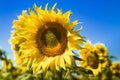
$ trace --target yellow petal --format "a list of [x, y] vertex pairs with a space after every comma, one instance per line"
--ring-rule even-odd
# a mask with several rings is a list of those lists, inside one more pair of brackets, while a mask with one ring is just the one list
[[60, 59], [60, 67], [64, 69], [65, 70], [66, 70], [64, 58], [61, 54]]

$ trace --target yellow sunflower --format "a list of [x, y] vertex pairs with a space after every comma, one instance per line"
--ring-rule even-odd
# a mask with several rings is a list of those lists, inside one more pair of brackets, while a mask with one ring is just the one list
[[[80, 55], [83, 60], [84, 61], [80, 61], [80, 66], [85, 67], [87, 69], [88, 69], [92, 70], [94, 75], [98, 75], [99, 72], [101, 72], [102, 67], [105, 67], [107, 65], [103, 66], [101, 65], [100, 58], [99, 57], [101, 56], [98, 55], [98, 51], [97, 53], [95, 46], [94, 48], [94, 44], [93, 46], [90, 41], [89, 41], [85, 43], [83, 47], [84, 48], [80, 50]], [[104, 63], [106, 63], [105, 61]], [[103, 63], [102, 62], [102, 64], [103, 64]]]
[[98, 54], [99, 52], [98, 56], [99, 54], [100, 58], [101, 59], [108, 57], [108, 51], [104, 44], [100, 43], [96, 43], [94, 46], [97, 52]]
[[101, 67], [103, 67], [103, 68], [107, 66], [108, 64], [108, 51], [105, 45], [101, 43], [96, 43], [94, 46], [96, 52], [99, 57], [99, 62], [101, 63]]
[[84, 61], [80, 61], [80, 66], [85, 67], [87, 69], [88, 69], [92, 70], [95, 75], [97, 75], [100, 70], [99, 67], [99, 61], [98, 56], [95, 52], [93, 46], [90, 41], [88, 41], [84, 44], [83, 49], [80, 50], [80, 55], [83, 60]]
[[120, 77], [120, 62], [113, 62], [111, 67], [110, 68], [113, 74], [115, 74], [115, 75]]
[[27, 60], [23, 61], [27, 63], [27, 67], [31, 67], [33, 70], [33, 72], [36, 72], [41, 69], [41, 70], [45, 71], [49, 69], [53, 71], [59, 70], [62, 69], [66, 70], [66, 67], [72, 67], [74, 64], [74, 60], [72, 50], [75, 49], [79, 49], [81, 48], [80, 45], [82, 43], [82, 39], [84, 38], [77, 33], [81, 30], [74, 30], [74, 27], [79, 23], [78, 20], [76, 20], [72, 22], [70, 22], [70, 18], [69, 17], [71, 13], [71, 11], [68, 11], [63, 14], [61, 10], [57, 8], [57, 12], [54, 10], [56, 6], [56, 4], [55, 3], [51, 10], [48, 10], [48, 4], [46, 4], [44, 11], [41, 6], [39, 7], [38, 8], [35, 4], [34, 6], [35, 12], [30, 9], [29, 8], [29, 13], [28, 15], [26, 11], [23, 11], [21, 16], [18, 17], [18, 20], [16, 20], [12, 23], [14, 24], [13, 27], [14, 28], [11, 39], [11, 42], [14, 52], [20, 56], [16, 58], [18, 59], [18, 58]]

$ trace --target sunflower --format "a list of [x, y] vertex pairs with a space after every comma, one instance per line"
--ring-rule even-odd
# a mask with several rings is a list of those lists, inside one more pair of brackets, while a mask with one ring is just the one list
[[71, 11], [68, 11], [63, 14], [61, 10], [59, 9], [58, 8], [56, 13], [55, 9], [56, 5], [55, 3], [51, 10], [48, 10], [48, 4], [46, 4], [45, 9], [42, 9], [42, 7], [37, 7], [35, 4], [34, 7], [35, 11], [28, 9], [29, 10], [29, 14], [24, 10], [20, 16], [19, 15], [18, 20], [14, 20], [13, 25], [14, 31], [13, 29], [11, 40], [12, 47], [15, 53], [16, 54], [20, 56], [15, 59], [25, 59], [25, 61], [23, 62], [27, 63], [27, 67], [33, 69], [33, 72], [37, 72], [41, 69], [43, 71], [45, 71], [49, 69], [53, 71], [58, 71], [62, 69], [66, 70], [66, 67], [72, 67], [74, 64], [74, 59], [73, 57], [74, 55], [72, 51], [74, 49], [79, 49], [81, 48], [80, 45], [83, 41], [83, 37], [78, 34], [78, 32], [81, 30], [74, 30], [74, 27], [79, 23], [78, 20], [76, 20], [72, 22], [70, 22], [70, 18]]
[[100, 59], [102, 60], [104, 58], [108, 57], [108, 51], [104, 44], [100, 43], [96, 43], [94, 46], [97, 52], [98, 53], [100, 54], [98, 54]]
[[80, 66], [85, 67], [87, 69], [88, 69], [92, 70], [94, 75], [98, 75], [99, 73], [100, 72], [101, 72], [102, 67], [106, 67], [106, 65], [102, 66], [104, 65], [100, 65], [102, 64], [106, 64], [106, 61], [102, 63], [100, 61], [99, 51], [98, 53], [96, 50], [95, 45], [92, 45], [90, 41], [89, 41], [85, 42], [85, 43], [83, 47], [84, 48], [80, 50], [80, 55], [83, 60], [84, 61], [80, 61]]
[[96, 43], [94, 46], [96, 52], [99, 57], [99, 62], [101, 63], [101, 67], [103, 67], [103, 68], [107, 66], [109, 64], [108, 57], [108, 51], [105, 45], [101, 43]]
[[88, 69], [92, 70], [95, 75], [97, 75], [100, 70], [99, 65], [99, 61], [98, 56], [95, 52], [93, 46], [90, 41], [89, 41], [85, 42], [85, 43], [83, 47], [84, 48], [80, 50], [80, 55], [83, 60], [84, 61], [80, 61], [80, 66], [85, 67], [87, 69]]
[[120, 62], [113, 62], [111, 67], [110, 68], [113, 74], [119, 77], [120, 77]]

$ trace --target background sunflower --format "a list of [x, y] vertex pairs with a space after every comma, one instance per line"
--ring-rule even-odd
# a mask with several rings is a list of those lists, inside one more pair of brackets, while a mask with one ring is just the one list
[[[85, 67], [87, 69], [89, 69], [93, 71], [94, 75], [98, 75], [100, 73], [98, 72], [102, 72], [102, 69], [106, 68], [109, 64], [108, 63], [108, 54], [107, 49], [104, 45], [103, 47], [103, 44], [98, 43], [100, 44], [96, 43], [95, 45], [92, 45], [90, 41], [89, 41], [85, 42], [85, 43], [83, 47], [84, 48], [80, 50], [80, 55], [83, 60], [84, 61], [80, 61], [80, 66]], [[102, 57], [101, 55], [102, 53]]]

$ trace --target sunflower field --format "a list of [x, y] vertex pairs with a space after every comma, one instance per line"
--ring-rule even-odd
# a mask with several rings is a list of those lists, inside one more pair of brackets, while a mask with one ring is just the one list
[[76, 25], [82, 23], [77, 20], [71, 22], [70, 16], [72, 12], [70, 10], [63, 13], [61, 9], [57, 8], [55, 3], [51, 9], [49, 9], [48, 3], [43, 10], [42, 6], [37, 6], [35, 3], [33, 7], [35, 9], [33, 10], [29, 8], [28, 11], [24, 10], [23, 10], [21, 15], [17, 17], [19, 18], [18, 19], [13, 21], [13, 28], [11, 36], [9, 41], [13, 50], [15, 58], [15, 64], [6, 54], [6, 52], [1, 49], [0, 50], [0, 64], [1, 62], [2, 66], [0, 69], [0, 80], [120, 80], [120, 62], [113, 62], [112, 60], [116, 58], [115, 56], [109, 56], [109, 52], [107, 48], [104, 43], [96, 42], [94, 45], [91, 40], [86, 40], [86, 36], [82, 36], [79, 31], [83, 30], [81, 26], [79, 29], [75, 29]]

